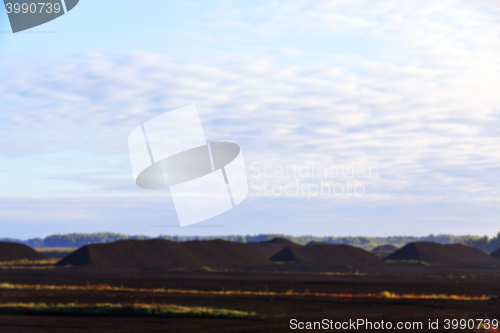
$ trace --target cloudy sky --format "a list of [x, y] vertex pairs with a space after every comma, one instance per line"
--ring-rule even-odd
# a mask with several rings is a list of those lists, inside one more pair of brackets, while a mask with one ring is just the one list
[[[370, 236], [448, 234], [496, 235], [500, 228], [500, 5], [495, 0], [457, 1], [327, 0], [245, 1], [82, 0], [71, 12], [47, 24], [12, 35], [6, 13], [0, 15], [0, 211], [1, 237], [29, 238], [57, 233], [110, 231], [131, 234], [223, 235], [267, 233]], [[208, 141], [228, 141], [240, 144], [247, 167], [250, 189], [249, 197], [233, 210], [192, 227], [180, 228], [169, 190], [145, 190], [135, 186], [128, 154], [127, 137], [134, 128], [158, 114], [195, 103]]]

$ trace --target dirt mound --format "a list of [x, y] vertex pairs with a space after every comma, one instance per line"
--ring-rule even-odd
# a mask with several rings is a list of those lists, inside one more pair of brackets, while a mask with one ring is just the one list
[[215, 240], [211, 241], [194, 241], [182, 243], [201, 261], [201, 265], [206, 266], [236, 266], [259, 265], [263, 265], [272, 263], [269, 259], [253, 249], [246, 244], [221, 240]]
[[440, 244], [432, 242], [414, 242], [406, 245], [390, 255], [385, 259], [390, 260], [417, 260], [431, 263], [454, 264], [472, 264], [476, 263], [481, 264], [491, 264], [500, 263], [496, 259], [490, 256], [478, 249], [460, 244]]
[[221, 240], [178, 242], [159, 239], [152, 240], [124, 240], [111, 243], [99, 244], [92, 244], [84, 246], [59, 261], [57, 265], [88, 265], [102, 267], [145, 268], [158, 268], [201, 267], [205, 266], [214, 267], [246, 266], [251, 265], [266, 265], [272, 262], [246, 244], [225, 241]]
[[371, 252], [377, 256], [378, 257], [383, 259], [385, 258], [396, 251], [398, 248], [392, 245], [382, 245], [372, 249]]
[[500, 259], [500, 248], [498, 248], [498, 249], [490, 253], [490, 257], [491, 256], [497, 259]]
[[298, 246], [302, 246], [302, 245], [295, 243], [285, 238], [277, 237], [270, 240], [261, 242], [259, 243], [261, 244], [270, 244], [268, 243], [275, 244], [283, 244], [289, 246], [293, 246], [297, 247]]
[[4, 242], [0, 241], [0, 261], [11, 261], [24, 259], [29, 260], [42, 260], [47, 258], [42, 255], [35, 250], [24, 244], [8, 242]]
[[353, 246], [341, 244], [342, 245], [330, 245], [318, 244], [313, 246], [297, 247], [293, 248], [287, 247], [270, 258], [271, 260], [281, 262], [290, 262], [290, 261], [301, 264], [347, 265], [354, 264], [378, 264], [383, 262], [380, 259], [371, 253], [359, 248]]
[[283, 238], [273, 238], [272, 240], [255, 243], [247, 243], [251, 248], [263, 255], [267, 258], [269, 258], [280, 251], [287, 247], [291, 247], [292, 248], [297, 247], [301, 247], [302, 245], [293, 242], [287, 239]]
[[376, 247], [371, 250], [373, 252], [393, 252], [397, 250], [398, 250], [398, 248], [392, 245], [381, 245]]

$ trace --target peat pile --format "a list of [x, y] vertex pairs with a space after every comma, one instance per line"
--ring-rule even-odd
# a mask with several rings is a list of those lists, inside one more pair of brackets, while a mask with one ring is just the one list
[[4, 242], [0, 241], [0, 261], [6, 261], [23, 260], [21, 259], [30, 260], [42, 260], [47, 258], [42, 255], [35, 250], [24, 244], [8, 242]]
[[491, 253], [489, 254], [493, 257], [497, 259], [500, 259], [500, 248], [498, 248], [498, 249], [494, 251]]
[[260, 242], [250, 243], [246, 243], [253, 249], [263, 255], [267, 258], [269, 258], [280, 251], [287, 247], [294, 248], [298, 247], [302, 247], [302, 245], [293, 242], [287, 239], [283, 238], [273, 238], [272, 240]]
[[379, 264], [383, 261], [373, 254], [360, 248], [343, 244], [338, 245], [330, 244], [320, 244], [308, 246], [292, 248], [288, 247], [282, 250], [271, 257], [271, 260], [279, 262], [294, 262], [300, 264], [342, 265], [361, 264]]
[[396, 251], [398, 248], [392, 245], [380, 245], [382, 246], [378, 246], [372, 249], [371, 252], [380, 258], [384, 258]]
[[212, 267], [222, 267], [264, 265], [272, 263], [269, 259], [245, 244], [221, 240], [201, 241], [175, 242], [159, 239], [150, 240], [123, 240], [110, 243], [85, 245], [59, 261], [57, 265], [72, 265], [76, 266], [87, 265], [99, 267], [130, 268], [190, 268], [207, 266]]
[[498, 260], [478, 249], [460, 244], [440, 244], [432, 242], [417, 242], [413, 243], [410, 243], [388, 256], [385, 260], [411, 260], [422, 261], [430, 263], [451, 264], [500, 264]]

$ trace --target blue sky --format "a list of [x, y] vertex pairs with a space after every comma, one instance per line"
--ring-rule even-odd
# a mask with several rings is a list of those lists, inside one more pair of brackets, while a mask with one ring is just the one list
[[[273, 233], [327, 235], [426, 235], [432, 233], [495, 235], [500, 229], [500, 133], [500, 7], [495, 1], [481, 0], [473, 2], [450, 0], [442, 2], [346, 1], [129, 1], [83, 0], [71, 12], [51, 22], [21, 33], [11, 35], [6, 13], [0, 15], [0, 209], [2, 237], [35, 237], [56, 233], [109, 231], [133, 234], [215, 235]], [[196, 103], [208, 141], [231, 141], [241, 145], [251, 185], [249, 198], [235, 209], [190, 228], [177, 228], [178, 222], [168, 190], [150, 191], [135, 187], [128, 157], [127, 136], [139, 124], [161, 113]], [[284, 177], [279, 171], [289, 168], [341, 170], [337, 176], [312, 175]], [[346, 189], [347, 183], [358, 187], [362, 194], [323, 195], [314, 191], [322, 185]], [[364, 170], [375, 167], [378, 175], [369, 177], [342, 171]], [[288, 188], [309, 188], [308, 192], [289, 195], [278, 190]]]

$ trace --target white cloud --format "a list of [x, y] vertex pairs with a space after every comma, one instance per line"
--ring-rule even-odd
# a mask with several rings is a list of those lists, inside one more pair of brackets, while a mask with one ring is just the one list
[[[130, 131], [144, 121], [169, 110], [190, 104], [197, 104], [208, 139], [240, 143], [247, 163], [259, 162], [263, 165], [300, 166], [311, 160], [320, 165], [356, 165], [379, 166], [380, 178], [366, 181], [367, 193], [363, 199], [389, 203], [410, 202], [498, 201], [498, 164], [500, 160], [500, 97], [497, 92], [500, 82], [499, 24], [495, 2], [482, 1], [483, 6], [452, 0], [438, 3], [374, 1], [314, 1], [272, 2], [251, 13], [266, 18], [260, 23], [242, 22], [252, 26], [258, 34], [272, 34], [273, 38], [298, 32], [326, 36], [339, 34], [371, 40], [380, 46], [375, 55], [335, 53], [334, 49], [318, 56], [305, 49], [283, 48], [284, 54], [310, 60], [307, 65], [281, 65], [274, 56], [262, 57], [262, 50], [255, 54], [242, 52], [240, 60], [214, 63], [214, 57], [222, 55], [228, 59], [239, 55], [216, 50], [206, 55], [206, 60], [174, 61], [163, 55], [150, 53], [109, 54], [99, 53], [32, 59], [4, 59], [1, 66], [6, 69], [0, 76], [0, 96], [9, 102], [0, 117], [0, 155], [11, 158], [52, 151], [79, 150], [119, 160], [109, 171], [126, 175], [128, 166], [126, 140]], [[100, 190], [114, 192], [123, 188], [119, 180], [104, 182]], [[95, 183], [93, 176], [77, 174], [74, 181]]]

